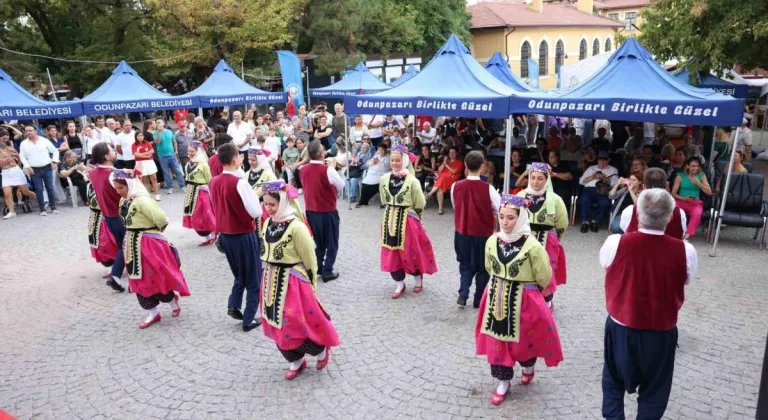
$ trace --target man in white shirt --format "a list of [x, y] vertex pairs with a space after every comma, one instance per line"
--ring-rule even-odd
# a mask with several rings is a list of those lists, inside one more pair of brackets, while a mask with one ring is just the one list
[[436, 129], [432, 128], [430, 122], [424, 122], [423, 129], [420, 133], [421, 145], [431, 145], [434, 141], [437, 134]]
[[369, 135], [372, 145], [375, 149], [383, 140], [382, 126], [384, 122], [384, 116], [380, 115], [364, 115], [363, 118], [363, 123], [368, 127]]
[[[658, 168], [649, 168], [644, 172], [643, 181], [643, 190], [657, 188], [666, 190], [668, 183], [666, 176], [666, 172], [662, 169]], [[620, 216], [620, 227], [623, 232], [627, 232], [634, 214], [635, 205], [630, 205], [623, 210]], [[684, 235], [686, 231], [687, 222], [687, 218], [684, 211], [682, 209], [676, 208], [680, 215], [680, 226], [678, 226], [680, 232]], [[673, 223], [674, 218], [668, 223]]]
[[656, 124], [651, 122], [644, 122], [643, 125], [643, 129], [644, 135], [645, 145], [653, 144], [656, 136]]
[[[590, 230], [596, 233], [600, 224], [610, 208], [611, 202], [607, 194], [611, 187], [618, 182], [618, 172], [616, 168], [609, 165], [609, 153], [602, 151], [598, 155], [598, 164], [588, 168], [581, 177], [579, 181], [584, 188], [581, 198], [581, 213], [582, 221], [581, 232], [585, 233]], [[591, 208], [593, 204], [597, 204], [597, 211], [594, 218], [590, 218]], [[602, 184], [598, 193], [598, 183]]]
[[115, 143], [117, 156], [115, 164], [116, 169], [135, 169], [135, 158], [133, 154], [132, 147], [135, 142], [135, 134], [130, 119], [127, 119], [123, 121], [121, 134], [116, 135]]
[[753, 141], [752, 131], [748, 126], [748, 120], [743, 118], [742, 124], [738, 129], [738, 139], [737, 150], [744, 150], [744, 157], [746, 161], [751, 160], [751, 152]]
[[246, 167], [246, 172], [249, 168], [247, 161], [247, 154], [252, 136], [252, 130], [250, 125], [242, 120], [242, 115], [240, 111], [235, 111], [233, 114], [233, 122], [228, 125], [227, 134], [232, 137], [232, 141], [238, 149], [240, 154], [244, 156], [243, 162]]
[[34, 127], [30, 125], [25, 127], [25, 133], [26, 139], [20, 143], [19, 157], [22, 162], [24, 172], [31, 177], [36, 193], [41, 216], [46, 216], [43, 187], [47, 193], [51, 212], [55, 214], [59, 214], [56, 204], [53, 173], [57, 172], [57, 165], [59, 161], [59, 151], [48, 139], [39, 137]]

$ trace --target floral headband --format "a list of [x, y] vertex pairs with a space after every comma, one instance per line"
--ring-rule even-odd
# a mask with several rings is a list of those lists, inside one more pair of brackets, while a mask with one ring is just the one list
[[530, 164], [530, 171], [539, 172], [546, 174], [549, 174], [550, 170], [550, 166], [546, 163], [536, 162]]
[[248, 153], [250, 155], [261, 155], [264, 153], [262, 148], [258, 147], [252, 147], [254, 148], [249, 148]]
[[286, 183], [282, 180], [273, 181], [264, 183], [261, 186], [262, 191], [264, 194], [286, 192], [288, 199], [294, 199], [298, 197], [298, 191], [292, 186]]
[[504, 194], [501, 198], [501, 206], [503, 207], [508, 206], [506, 207], [521, 208], [526, 208], [529, 206], [529, 202], [525, 198], [515, 195]]
[[196, 148], [200, 148], [204, 146], [203, 145], [202, 142], [192, 140], [194, 141], [190, 141], [189, 145]]
[[408, 149], [403, 145], [401, 144], [397, 144], [392, 148], [391, 153], [399, 153], [404, 154], [408, 153]]
[[136, 179], [137, 176], [141, 176], [139, 172], [134, 170], [114, 170], [113, 175], [114, 175], [114, 179], [124, 179], [122, 180]]

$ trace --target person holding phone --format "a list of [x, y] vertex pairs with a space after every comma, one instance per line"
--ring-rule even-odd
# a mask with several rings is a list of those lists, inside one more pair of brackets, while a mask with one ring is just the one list
[[[618, 170], [609, 164], [609, 154], [602, 150], [598, 155], [598, 163], [586, 169], [579, 181], [584, 188], [581, 198], [581, 209], [582, 225], [580, 230], [583, 234], [589, 231], [598, 232], [598, 227], [603, 220], [609, 209], [611, 204], [608, 194], [611, 187], [618, 182]], [[597, 204], [597, 210], [595, 216], [591, 217], [591, 209], [593, 204]]]

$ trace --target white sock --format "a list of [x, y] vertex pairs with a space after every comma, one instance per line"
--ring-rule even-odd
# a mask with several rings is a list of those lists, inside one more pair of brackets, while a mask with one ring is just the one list
[[144, 322], [148, 323], [150, 322], [158, 315], [158, 311], [157, 307], [151, 308], [153, 309], [148, 310], [148, 315]]
[[405, 287], [405, 285], [404, 281], [396, 281], [397, 284], [395, 293], [398, 293], [403, 291]]
[[534, 366], [530, 366], [532, 367], [523, 367], [523, 369], [522, 369], [525, 374], [530, 374], [534, 373]]
[[552, 300], [546, 302], [548, 308], [551, 308], [552, 304]]
[[416, 286], [422, 286], [422, 282], [423, 278], [420, 274], [419, 276], [413, 275], [413, 279], [415, 283]]
[[317, 360], [325, 360], [327, 356], [327, 348], [328, 347], [324, 348], [322, 352], [316, 356], [317, 358]]
[[294, 371], [298, 370], [301, 366], [304, 360], [303, 356], [302, 358], [291, 363], [289, 369]]
[[179, 308], [179, 304], [178, 306], [177, 301], [175, 298], [168, 304], [171, 306], [172, 310], [178, 310]]
[[120, 277], [116, 276], [113, 275], [112, 278], [117, 284], [123, 287], [124, 287], [121, 280], [123, 280]]
[[210, 240], [214, 239], [215, 235], [215, 233], [211, 232], [213, 233], [211, 233], [208, 235], [208, 239]]
[[510, 381], [506, 380], [500, 380], [496, 390], [496, 393], [500, 395], [505, 395], [508, 390], [510, 386]]

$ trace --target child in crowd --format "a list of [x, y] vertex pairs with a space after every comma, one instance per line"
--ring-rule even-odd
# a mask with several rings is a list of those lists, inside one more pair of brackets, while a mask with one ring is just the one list
[[282, 157], [282, 168], [281, 177], [287, 181], [291, 185], [295, 184], [293, 171], [289, 169], [299, 160], [300, 153], [295, 146], [295, 137], [292, 135], [287, 138], [286, 144], [286, 148], [283, 152]]

